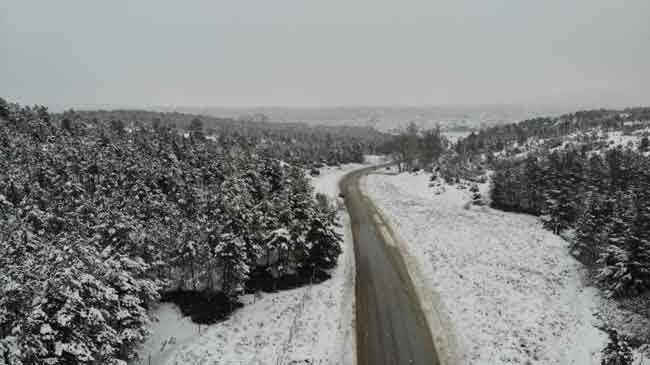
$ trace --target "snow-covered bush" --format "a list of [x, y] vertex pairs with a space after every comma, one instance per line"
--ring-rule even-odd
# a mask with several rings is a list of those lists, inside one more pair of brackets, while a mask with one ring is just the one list
[[601, 365], [629, 365], [633, 364], [634, 359], [632, 351], [630, 346], [625, 338], [619, 334], [616, 330], [608, 329], [609, 341], [602, 353], [601, 361]]
[[480, 206], [484, 204], [483, 201], [481, 193], [480, 194], [479, 188], [477, 184], [472, 184], [470, 188], [470, 192], [472, 193], [472, 204], [475, 205]]

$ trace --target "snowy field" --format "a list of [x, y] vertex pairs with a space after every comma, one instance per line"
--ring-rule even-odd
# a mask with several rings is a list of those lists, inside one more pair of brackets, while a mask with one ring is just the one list
[[[139, 353], [143, 360], [140, 364], [148, 364], [148, 357], [152, 356], [152, 364], [353, 364], [356, 356], [356, 348], [354, 324], [354, 256], [348, 214], [341, 214], [341, 231], [344, 235], [343, 252], [339, 259], [339, 264], [332, 272], [332, 278], [320, 284], [274, 293], [260, 293], [241, 297], [244, 307], [236, 311], [225, 321], [199, 329], [186, 318], [182, 318], [174, 305], [162, 305], [156, 314], [161, 320], [152, 324], [153, 334]], [[327, 167], [321, 170], [321, 175], [311, 179], [316, 191], [327, 195], [335, 200], [338, 194], [338, 181], [348, 172], [366, 166], [361, 164], [348, 164], [341, 167]], [[376, 157], [367, 159], [371, 163], [379, 162]]]
[[[593, 315], [599, 301], [596, 289], [583, 286], [581, 282], [580, 264], [569, 255], [566, 242], [543, 228], [535, 217], [498, 211], [485, 207], [464, 208], [471, 197], [468, 191], [446, 186], [446, 190], [437, 195], [428, 186], [428, 174], [371, 174], [366, 180], [366, 191], [393, 222], [399, 235], [408, 243], [410, 254], [420, 259], [420, 265], [435, 291], [439, 293], [449, 312], [465, 362], [469, 364], [599, 364], [599, 353], [607, 341], [606, 335], [594, 327], [596, 320]], [[480, 188], [486, 192], [487, 183]]]

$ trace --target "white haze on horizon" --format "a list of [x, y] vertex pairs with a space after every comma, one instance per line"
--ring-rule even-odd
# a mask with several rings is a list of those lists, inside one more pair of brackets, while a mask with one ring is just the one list
[[650, 104], [650, 0], [558, 0], [536, 1], [506, 0], [484, 1], [458, 0], [395, 1], [383, 0], [349, 0], [307, 1], [298, 0], [254, 1], [199, 0], [187, 2], [145, 0], [100, 2], [83, 0], [46, 1], [36, 0], [3, 0], [0, 4], [0, 96], [21, 103], [71, 107], [95, 105], [231, 106], [284, 105], [293, 107], [347, 105], [549, 105], [574, 110], [573, 106], [630, 106]]

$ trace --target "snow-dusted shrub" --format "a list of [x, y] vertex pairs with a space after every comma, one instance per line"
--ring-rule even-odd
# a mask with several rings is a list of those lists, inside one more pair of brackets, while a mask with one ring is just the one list
[[619, 335], [617, 331], [612, 329], [608, 329], [609, 341], [604, 350], [603, 348], [601, 359], [601, 365], [629, 365], [633, 364], [634, 359], [631, 347], [623, 336]]

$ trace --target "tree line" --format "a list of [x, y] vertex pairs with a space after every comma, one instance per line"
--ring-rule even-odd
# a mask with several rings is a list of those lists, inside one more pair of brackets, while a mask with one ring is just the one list
[[525, 144], [532, 137], [548, 140], [549, 143], [560, 142], [562, 138], [572, 133], [588, 131], [597, 128], [604, 130], [632, 131], [645, 126], [633, 122], [650, 120], [650, 108], [646, 107], [628, 108], [620, 110], [609, 110], [605, 109], [580, 111], [555, 117], [539, 117], [515, 123], [509, 123], [488, 128], [472, 133], [467, 137], [459, 140], [454, 147], [458, 154], [475, 155], [479, 153], [492, 153], [501, 151], [508, 147]]
[[[540, 216], [545, 226], [556, 234], [574, 232], [570, 240], [572, 253], [590, 268], [601, 285], [610, 295], [620, 297], [635, 296], [650, 289], [650, 158], [647, 154], [647, 138], [643, 139], [638, 147], [610, 145], [597, 136], [594, 131], [631, 131], [646, 127], [650, 116], [650, 108], [630, 108], [622, 110], [598, 110], [577, 112], [552, 118], [539, 118], [488, 128], [458, 141], [453, 147], [454, 156], [466, 170], [483, 171], [492, 169], [490, 193], [492, 207], [503, 210], [527, 213]], [[533, 139], [543, 140], [543, 144], [532, 147], [528, 144]], [[570, 135], [577, 137], [575, 143], [562, 143]], [[517, 153], [512, 155], [502, 153], [511, 149]]]
[[[0, 363], [15, 364], [75, 363], [82, 364], [123, 364], [134, 356], [134, 350], [147, 336], [148, 308], [164, 293], [179, 289], [218, 294], [233, 303], [246, 290], [257, 290], [260, 275], [278, 283], [285, 278], [326, 277], [341, 251], [335, 211], [325, 197], [315, 195], [302, 167], [280, 159], [263, 145], [267, 140], [280, 144], [276, 137], [293, 138], [279, 133], [271, 137], [219, 136], [210, 139], [197, 124], [187, 133], [166, 122], [135, 126], [113, 118], [108, 124], [86, 119], [73, 113], [49, 114], [45, 107], [23, 107], [0, 100]], [[296, 160], [310, 163], [321, 155], [297, 156]], [[309, 153], [307, 149], [297, 149], [295, 153]]]
[[201, 116], [172, 112], [159, 112], [132, 110], [94, 111], [70, 111], [52, 116], [56, 120], [80, 120], [91, 121], [95, 124], [109, 126], [116, 123], [127, 129], [168, 127], [182, 131], [192, 131], [197, 132], [222, 144], [234, 144], [246, 149], [257, 149], [260, 154], [282, 160], [289, 163], [306, 167], [319, 166], [323, 164], [333, 165], [352, 162], [362, 162], [364, 154], [375, 154], [380, 146], [388, 140], [389, 135], [368, 127], [350, 126], [311, 126], [295, 123], [279, 123], [246, 121], [208, 116]]
[[415, 169], [426, 169], [430, 171], [437, 165], [439, 158], [445, 150], [449, 143], [442, 133], [439, 125], [432, 129], [427, 129], [421, 130], [414, 122], [410, 122], [406, 128], [399, 129], [395, 135], [381, 146], [380, 151], [385, 154], [392, 156], [400, 172], [405, 171], [411, 171]]
[[570, 229], [575, 229], [575, 238], [572, 244], [572, 252], [587, 265], [597, 270], [597, 276], [602, 285], [613, 295], [620, 296], [636, 295], [650, 288], [650, 159], [637, 151], [619, 146], [598, 152], [587, 153], [571, 148], [557, 150], [549, 154], [529, 155], [524, 162], [498, 164], [492, 177], [491, 198], [493, 207], [504, 210], [522, 212], [541, 216], [546, 227], [557, 233]]

